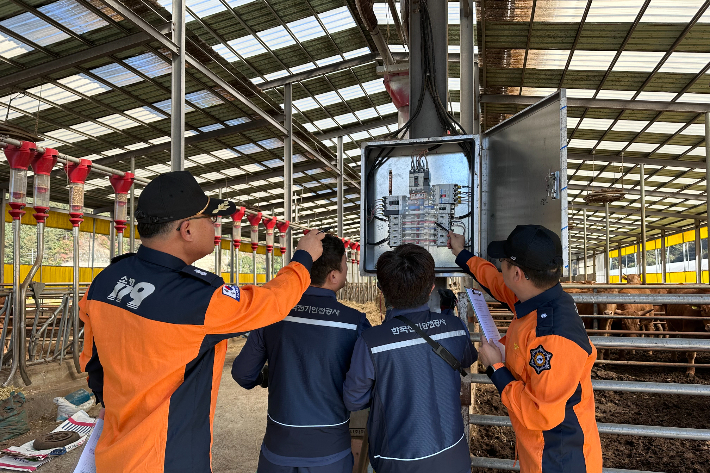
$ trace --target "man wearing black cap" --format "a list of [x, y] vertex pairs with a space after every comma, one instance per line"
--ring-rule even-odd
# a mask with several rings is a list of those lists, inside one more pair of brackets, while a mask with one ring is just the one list
[[500, 259], [502, 274], [493, 264], [464, 250], [464, 236], [449, 232], [449, 244], [459, 266], [474, 277], [495, 299], [507, 305], [514, 314], [514, 318], [501, 342], [505, 344], [505, 357], [493, 343], [483, 341], [479, 350], [479, 360], [488, 367], [486, 372], [500, 393], [503, 403], [507, 408], [516, 436], [521, 472], [577, 472], [600, 473], [602, 469], [602, 453], [595, 417], [595, 406], [591, 380], [591, 369], [596, 359], [596, 348], [591, 344], [571, 296], [564, 292], [559, 282], [562, 272], [562, 246], [558, 235], [544, 227], [536, 225], [520, 225], [503, 241], [492, 241], [488, 247], [488, 257]]
[[88, 384], [105, 408], [104, 428], [95, 453], [97, 472], [174, 472], [211, 473], [212, 424], [228, 338], [282, 320], [297, 303], [310, 283], [310, 265], [321, 256], [323, 232], [310, 232], [300, 240], [291, 262], [271, 281], [262, 287], [225, 285], [221, 277], [190, 265], [214, 250], [214, 217], [230, 215], [236, 211], [234, 203], [207, 197], [189, 171], [179, 171], [160, 175], [144, 188], [140, 196], [136, 213], [142, 244], [137, 253], [119, 256], [95, 278], [80, 304], [80, 317], [84, 323], [85, 341], [80, 361], [88, 376]]

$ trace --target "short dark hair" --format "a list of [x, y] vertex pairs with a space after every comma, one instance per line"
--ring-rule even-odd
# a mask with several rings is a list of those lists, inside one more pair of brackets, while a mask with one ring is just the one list
[[329, 273], [334, 270], [338, 271], [342, 271], [342, 258], [345, 253], [345, 249], [344, 244], [341, 239], [333, 235], [327, 233], [322, 241], [323, 253], [313, 264], [310, 272], [311, 276], [311, 284], [319, 286], [324, 284]]
[[394, 308], [411, 308], [420, 306], [427, 303], [435, 278], [435, 262], [430, 253], [422, 247], [412, 244], [403, 244], [390, 251], [385, 252], [379, 257], [376, 267], [378, 282], [387, 303]]
[[173, 222], [161, 223], [137, 223], [137, 229], [141, 239], [149, 239], [154, 237], [168, 234], [170, 231], [174, 231], [177, 227], [177, 221], [171, 221]]
[[547, 289], [558, 284], [562, 275], [562, 266], [560, 265], [553, 269], [545, 270], [539, 270], [526, 268], [508, 260], [509, 264], [519, 267], [533, 284], [533, 285], [539, 289]]

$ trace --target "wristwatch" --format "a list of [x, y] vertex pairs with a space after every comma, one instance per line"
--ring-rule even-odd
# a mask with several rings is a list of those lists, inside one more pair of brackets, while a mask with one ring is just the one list
[[496, 363], [493, 365], [489, 365], [486, 370], [486, 375], [490, 378], [491, 378], [494, 372], [499, 369], [505, 367], [504, 363], [498, 362], [500, 363]]

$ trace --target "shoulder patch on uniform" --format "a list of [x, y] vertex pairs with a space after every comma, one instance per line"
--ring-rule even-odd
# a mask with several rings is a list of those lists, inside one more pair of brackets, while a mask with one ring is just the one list
[[215, 287], [221, 287], [224, 283], [223, 279], [218, 275], [208, 271], [189, 265], [183, 268], [180, 272], [201, 280]]
[[222, 288], [222, 294], [226, 296], [230, 297], [236, 300], [236, 301], [240, 301], [240, 290], [238, 286], [228, 285], [223, 285]]
[[543, 371], [551, 369], [551, 364], [550, 362], [553, 355], [550, 352], [546, 351], [542, 345], [539, 345], [537, 348], [530, 350], [531, 354], [529, 365], [535, 370], [538, 375]]
[[119, 255], [111, 259], [111, 263], [109, 264], [113, 264], [129, 257], [135, 256], [136, 253], [124, 253], [126, 254]]

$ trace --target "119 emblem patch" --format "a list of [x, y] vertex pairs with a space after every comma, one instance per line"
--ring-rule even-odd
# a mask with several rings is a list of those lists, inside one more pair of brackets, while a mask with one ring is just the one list
[[530, 350], [531, 354], [531, 358], [529, 364], [536, 372], [538, 375], [543, 371], [551, 369], [550, 361], [553, 355], [549, 352], [544, 349], [542, 345], [539, 345], [537, 348]]
[[222, 287], [222, 291], [223, 295], [230, 297], [238, 301], [240, 300], [240, 290], [238, 286], [227, 285], [223, 285]]

